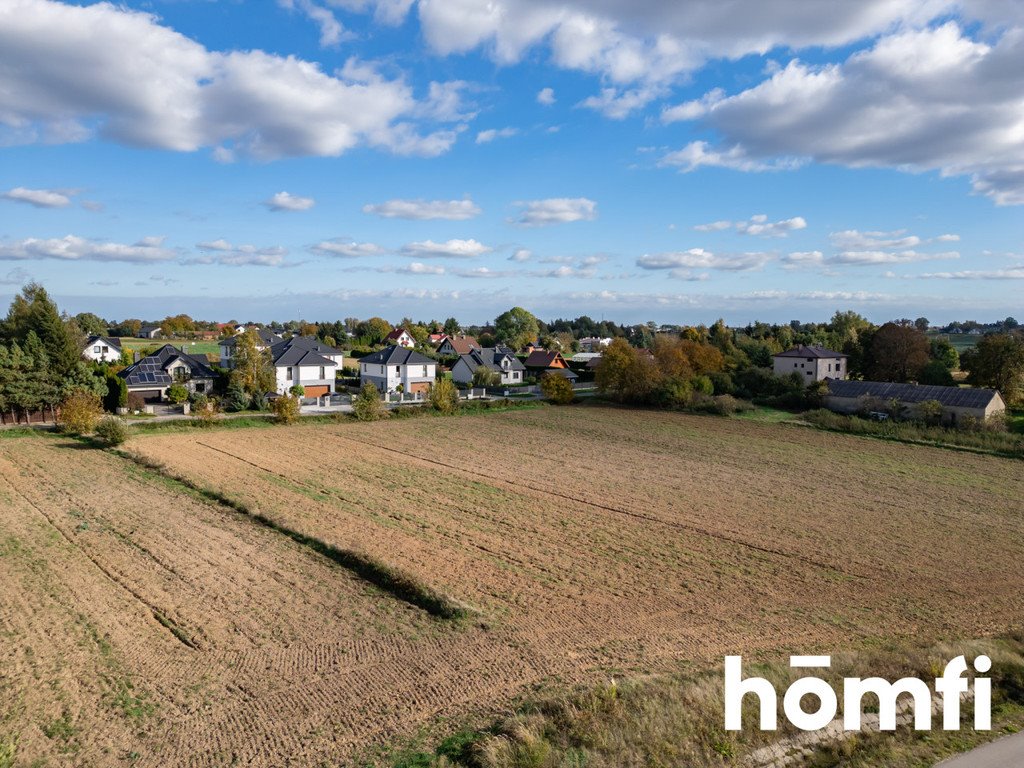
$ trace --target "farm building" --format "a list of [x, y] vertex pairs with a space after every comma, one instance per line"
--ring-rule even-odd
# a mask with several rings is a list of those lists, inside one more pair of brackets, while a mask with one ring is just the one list
[[912, 415], [915, 407], [923, 402], [936, 401], [942, 405], [942, 422], [951, 425], [961, 424], [966, 416], [982, 421], [1005, 412], [1005, 404], [998, 391], [990, 389], [921, 385], [906, 383], [831, 380], [828, 384], [829, 391], [825, 398], [826, 408], [841, 413], [851, 413], [886, 410], [893, 401], [898, 402], [905, 415]]
[[500, 346], [495, 348], [473, 349], [467, 354], [462, 355], [452, 368], [452, 377], [456, 382], [467, 383], [472, 382], [474, 374], [478, 368], [483, 367], [500, 374], [500, 381], [501, 385], [522, 384], [525, 376], [525, 367], [510, 349]]
[[137, 333], [138, 338], [149, 339], [153, 339], [160, 338], [162, 331], [161, 327], [157, 325], [145, 325], [140, 327], [138, 334]]
[[360, 359], [360, 376], [361, 384], [371, 383], [383, 393], [389, 393], [401, 390], [408, 393], [426, 393], [436, 378], [437, 365], [435, 361], [415, 351], [393, 345]]
[[118, 360], [122, 353], [121, 343], [119, 339], [95, 335], [89, 337], [83, 349], [83, 358], [97, 362], [114, 362]]
[[148, 402], [159, 402], [165, 399], [169, 387], [176, 383], [184, 384], [191, 393], [208, 393], [212, 391], [215, 377], [214, 371], [202, 360], [167, 344], [152, 354], [142, 359], [117, 374], [125, 380], [129, 394], [136, 394]]
[[805, 376], [808, 383], [830, 379], [845, 379], [847, 375], [847, 355], [819, 346], [809, 346], [801, 345], [773, 356], [773, 371], [776, 376], [785, 376], [795, 372]]

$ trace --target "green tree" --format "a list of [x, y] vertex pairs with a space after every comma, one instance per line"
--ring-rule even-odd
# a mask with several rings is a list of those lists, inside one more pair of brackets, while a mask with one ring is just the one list
[[74, 315], [74, 321], [81, 332], [87, 336], [98, 335], [107, 335], [109, 327], [107, 322], [93, 313], [86, 312]]
[[483, 365], [479, 365], [473, 374], [472, 381], [472, 387], [495, 387], [500, 386], [501, 378], [498, 372]]
[[561, 375], [556, 373], [547, 373], [541, 377], [540, 384], [542, 393], [546, 399], [555, 404], [562, 405], [572, 403], [575, 398], [575, 392], [572, 384], [568, 379]]
[[957, 370], [960, 362], [957, 350], [947, 338], [939, 338], [931, 341], [931, 347], [930, 352], [932, 359], [941, 363], [948, 371]]
[[167, 388], [167, 398], [171, 403], [178, 404], [184, 404], [189, 398], [189, 391], [182, 383], [174, 383]]
[[36, 283], [30, 283], [23, 288], [21, 293], [14, 298], [6, 318], [0, 325], [0, 339], [6, 342], [26, 343], [30, 333], [35, 333], [46, 352], [49, 365], [57, 376], [62, 376], [72, 370], [80, 362], [84, 339], [74, 326], [62, 318], [56, 305], [42, 286]]
[[931, 360], [922, 370], [919, 379], [919, 383], [926, 385], [947, 386], [952, 386], [956, 383], [950, 371], [942, 361], [938, 360]]
[[253, 398], [245, 389], [240, 381], [234, 378], [230, 378], [225, 395], [225, 406], [228, 411], [237, 412], [247, 410], [251, 405]]
[[391, 324], [382, 318], [378, 317], [373, 317], [368, 320], [360, 324], [356, 335], [364, 337], [369, 344], [374, 345], [382, 343], [387, 335], [391, 332], [392, 328]]
[[447, 378], [442, 378], [434, 381], [429, 391], [427, 399], [428, 404], [436, 410], [444, 414], [452, 414], [459, 408], [459, 395], [458, 390], [453, 382]]
[[389, 415], [381, 398], [381, 392], [370, 382], [363, 385], [359, 393], [352, 401], [353, 411], [356, 418], [361, 421], [375, 421], [385, 418]]
[[539, 322], [535, 316], [522, 307], [514, 307], [495, 318], [495, 327], [497, 341], [517, 351], [537, 339], [539, 332]]
[[976, 386], [988, 387], [998, 390], [1007, 402], [1016, 404], [1024, 400], [1024, 337], [1013, 334], [986, 334], [978, 343], [975, 348], [964, 353], [961, 357], [961, 367], [968, 372], [968, 382]]
[[250, 396], [250, 400], [262, 398], [266, 393], [276, 391], [276, 373], [274, 368], [270, 350], [262, 346], [258, 333], [253, 327], [238, 336], [234, 354], [234, 366], [230, 375], [230, 380], [238, 385]]
[[918, 330], [924, 332], [928, 331], [930, 327], [930, 321], [925, 317], [918, 317], [914, 322], [914, 327]]
[[449, 336], [457, 336], [461, 331], [461, 326], [455, 317], [448, 317], [443, 324], [443, 333]]
[[873, 380], [903, 382], [917, 380], [930, 358], [930, 345], [926, 336], [911, 324], [889, 322], [880, 327], [875, 333], [871, 343], [867, 372], [868, 377]]

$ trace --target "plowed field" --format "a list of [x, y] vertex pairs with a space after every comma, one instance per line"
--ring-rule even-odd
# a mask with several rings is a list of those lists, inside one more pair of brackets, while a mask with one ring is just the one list
[[476, 608], [475, 618], [458, 623], [437, 619], [241, 512], [209, 501], [127, 460], [54, 437], [0, 441], [0, 740], [17, 735], [19, 760], [46, 757], [68, 765], [336, 765], [442, 717], [493, 710], [536, 685], [583, 682], [625, 672], [644, 673], [719, 662], [723, 653], [780, 650], [837, 652], [869, 637], [977, 636], [1002, 631], [1024, 617], [1024, 476], [1018, 462], [829, 434], [806, 429], [682, 415], [580, 407], [391, 422], [139, 436], [126, 448], [282, 527], [333, 547], [362, 552]]

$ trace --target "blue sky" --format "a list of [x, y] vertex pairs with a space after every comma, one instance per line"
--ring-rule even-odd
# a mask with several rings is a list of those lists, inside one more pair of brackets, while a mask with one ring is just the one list
[[373, 315], [483, 321], [518, 303], [546, 319], [583, 314], [625, 321], [679, 322], [824, 319], [837, 309], [855, 308], [876, 320], [923, 314], [934, 320], [1020, 316], [1024, 264], [1024, 10], [1005, 0], [866, 0], [861, 3], [616, 0], [285, 0], [100, 4], [9, 0], [0, 9], [0, 299], [8, 299], [26, 279], [40, 279], [69, 311], [152, 318], [183, 311], [206, 319], [325, 319]]

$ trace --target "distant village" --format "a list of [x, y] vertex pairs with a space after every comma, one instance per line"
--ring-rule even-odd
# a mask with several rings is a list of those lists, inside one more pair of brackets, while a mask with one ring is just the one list
[[407, 318], [393, 324], [380, 317], [316, 323], [208, 323], [180, 315], [157, 322], [110, 322], [90, 313], [58, 317], [69, 339], [77, 337], [78, 364], [63, 363], [63, 383], [47, 373], [54, 386], [23, 387], [18, 383], [44, 373], [31, 370], [43, 357], [50, 368], [62, 352], [45, 346], [55, 344], [53, 328], [26, 329], [24, 315], [47, 315], [37, 304], [53, 303], [40, 286], [29, 286], [11, 307], [0, 347], [0, 413], [4, 422], [15, 424], [52, 417], [75, 381], [95, 392], [108, 410], [122, 415], [152, 414], [171, 405], [230, 411], [259, 410], [277, 398], [295, 398], [303, 409], [343, 408], [370, 384], [383, 401], [395, 405], [424, 403], [439, 380], [451, 382], [463, 398], [556, 398], [544, 390], [560, 389], [566, 401], [590, 395], [618, 403], [679, 410], [731, 411], [751, 403], [793, 411], [821, 408], [878, 421], [912, 419], [939, 426], [973, 429], [993, 424], [1024, 394], [1024, 340], [1014, 318], [987, 324], [964, 322], [935, 327], [924, 318], [891, 321], [877, 327], [855, 312], [837, 312], [828, 323], [751, 324], [731, 328], [721, 320], [712, 325], [620, 325], [583, 316], [544, 322], [522, 307], [514, 307], [483, 326], [463, 326], [455, 319], [417, 323]]

